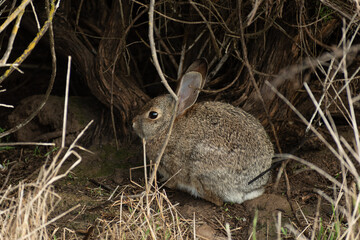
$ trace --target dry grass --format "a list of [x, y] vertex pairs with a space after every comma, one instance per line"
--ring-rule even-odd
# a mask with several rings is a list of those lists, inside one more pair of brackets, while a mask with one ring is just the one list
[[[100, 220], [97, 229], [97, 239], [162, 239], [190, 239], [193, 234], [192, 229], [192, 222], [184, 219], [179, 215], [174, 205], [168, 199], [165, 192], [155, 191], [149, 195], [143, 194], [139, 197], [133, 199], [127, 198], [122, 198], [116, 203], [119, 208], [119, 215], [117, 219], [108, 221], [104, 220]], [[150, 199], [146, 200], [147, 196]]]
[[[329, 188], [333, 190], [331, 195], [324, 189], [314, 189], [318, 194], [322, 201], [328, 201], [332, 206], [333, 210], [331, 218], [329, 222], [324, 222], [319, 213], [319, 206], [315, 218], [308, 218], [304, 216], [308, 224], [304, 229], [299, 228], [295, 223], [282, 226], [290, 231], [296, 239], [359, 239], [360, 235], [360, 180], [359, 176], [360, 152], [360, 147], [359, 130], [355, 113], [355, 104], [358, 104], [359, 97], [352, 85], [357, 79], [360, 69], [359, 67], [350, 74], [348, 68], [352, 63], [354, 54], [357, 55], [360, 49], [358, 44], [353, 46], [353, 41], [358, 35], [359, 25], [346, 24], [344, 20], [343, 33], [343, 37], [338, 46], [338, 51], [341, 50], [341, 54], [333, 54], [325, 61], [321, 61], [322, 57], [320, 57], [308, 65], [325, 76], [325, 80], [319, 77], [320, 73], [316, 73], [324, 89], [323, 94], [319, 97], [315, 97], [309, 85], [305, 82], [304, 87], [315, 107], [316, 111], [313, 116], [309, 121], [279, 92], [269, 83], [267, 83], [271, 88], [298, 116], [315, 135], [320, 139], [339, 161], [341, 168], [341, 179], [336, 179], [315, 165], [303, 159], [287, 154], [282, 154], [278, 155], [279, 158], [288, 159], [292, 159], [306, 165], [328, 179], [332, 184]], [[332, 117], [329, 109], [335, 106], [347, 121], [349, 128], [353, 130], [353, 135], [351, 139], [345, 137], [340, 134]], [[326, 133], [322, 134], [317, 129], [315, 122], [315, 116], [319, 116], [318, 120], [325, 125]], [[326, 134], [331, 136], [331, 140], [325, 136]], [[346, 96], [344, 101], [341, 95]]]
[[57, 220], [78, 207], [76, 206], [60, 215], [55, 217], [50, 217], [53, 213], [57, 205], [61, 199], [54, 190], [53, 183], [67, 175], [81, 160], [79, 156], [77, 161], [67, 170], [63, 173], [60, 174], [61, 167], [65, 161], [72, 153], [73, 149], [71, 147], [62, 158], [59, 157], [61, 150], [59, 153], [52, 161], [49, 166], [43, 166], [36, 180], [31, 182], [21, 182], [15, 186], [9, 186], [0, 192], [0, 220], [1, 224], [0, 229], [0, 239], [52, 239], [52, 234], [49, 230], [49, 226]]

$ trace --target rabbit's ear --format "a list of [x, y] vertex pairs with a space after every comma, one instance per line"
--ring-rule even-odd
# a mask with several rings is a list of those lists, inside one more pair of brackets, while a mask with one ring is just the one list
[[196, 61], [192, 64], [190, 66], [182, 78], [177, 92], [177, 95], [179, 99], [179, 104], [178, 108], [177, 115], [181, 115], [183, 113], [195, 103], [202, 88], [204, 84], [206, 79], [207, 69], [207, 62], [202, 59]]

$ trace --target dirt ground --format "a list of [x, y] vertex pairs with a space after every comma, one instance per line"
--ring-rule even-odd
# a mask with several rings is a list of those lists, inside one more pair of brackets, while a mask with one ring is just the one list
[[[259, 239], [275, 239], [277, 235], [277, 230], [275, 223], [281, 213], [282, 225], [289, 223], [300, 232], [312, 221], [316, 214], [319, 197], [313, 189], [319, 189], [332, 195], [331, 183], [324, 177], [296, 161], [289, 161], [286, 167], [287, 185], [283, 174], [281, 178], [278, 187], [274, 187], [279, 167], [275, 168], [272, 173], [272, 179], [268, 184], [265, 194], [260, 197], [241, 204], [231, 204], [227, 203], [220, 207], [201, 199], [197, 199], [181, 191], [164, 188], [168, 197], [176, 207], [181, 217], [192, 221], [194, 217], [198, 223], [196, 231], [200, 239], [226, 239], [225, 224], [229, 223], [232, 239], [248, 239], [254, 231]], [[127, 146], [123, 146], [118, 151], [112, 143], [102, 144], [95, 144], [87, 148], [95, 153], [95, 155], [79, 150], [83, 158], [81, 164], [65, 178], [55, 184], [55, 189], [62, 199], [56, 210], [60, 213], [78, 204], [82, 206], [78, 209], [57, 221], [54, 227], [67, 228], [74, 230], [80, 238], [86, 235], [91, 227], [96, 225], [97, 219], [110, 219], [118, 217], [118, 212], [113, 203], [121, 198], [120, 192], [130, 196], [143, 192], [144, 176], [142, 167], [142, 149], [139, 141]], [[48, 155], [53, 155], [56, 151], [51, 147], [38, 147], [30, 146], [0, 150], [0, 164], [7, 167], [0, 169], [0, 186], [7, 186], [16, 184], [20, 181], [28, 181], [35, 179], [40, 168], [46, 161]], [[341, 177], [338, 161], [317, 139], [313, 138], [305, 143], [296, 155], [316, 165], [335, 178]], [[332, 215], [332, 209], [330, 204], [322, 199], [319, 211], [323, 221], [328, 221]], [[282, 237], [292, 239], [292, 236], [282, 232]], [[257, 220], [256, 229], [253, 228], [255, 215]], [[64, 167], [71, 166], [71, 158]], [[344, 128], [343, 132], [345, 136], [348, 130]], [[289, 142], [285, 145], [295, 145]], [[111, 195], [111, 200], [107, 201]]]

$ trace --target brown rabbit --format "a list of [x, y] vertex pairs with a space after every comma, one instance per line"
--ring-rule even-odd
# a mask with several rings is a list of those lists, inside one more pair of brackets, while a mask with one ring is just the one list
[[[177, 188], [188, 192], [195, 196], [200, 197], [217, 205], [222, 205], [223, 201], [239, 203], [260, 196], [264, 191], [263, 187], [267, 182], [269, 177], [268, 173], [251, 184], [247, 183], [270, 167], [274, 153], [272, 145], [263, 127], [256, 118], [241, 109], [222, 102], [203, 102], [194, 104], [205, 81], [207, 69], [207, 64], [202, 60], [197, 60], [189, 68], [182, 78], [177, 93], [179, 98], [177, 115], [168, 144], [161, 160], [158, 170], [165, 180], [171, 179], [165, 185], [171, 188]], [[162, 146], [170, 125], [172, 113], [175, 105], [175, 101], [170, 94], [154, 98], [143, 107], [140, 113], [133, 120], [133, 127], [136, 133], [147, 141], [147, 156], [154, 162]]]

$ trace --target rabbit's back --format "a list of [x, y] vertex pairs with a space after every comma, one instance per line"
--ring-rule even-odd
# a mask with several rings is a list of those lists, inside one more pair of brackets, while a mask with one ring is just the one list
[[[167, 154], [178, 154], [182, 157], [190, 157], [194, 159], [209, 155], [212, 156], [216, 154], [217, 158], [208, 157], [201, 160], [211, 165], [236, 166], [241, 169], [246, 166], [255, 159], [266, 157], [271, 159], [273, 155], [273, 148], [265, 130], [257, 119], [243, 110], [226, 103], [218, 102], [203, 102], [194, 105], [191, 109], [177, 119], [174, 125], [168, 148]], [[175, 151], [177, 148], [180, 152]]]

